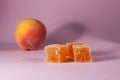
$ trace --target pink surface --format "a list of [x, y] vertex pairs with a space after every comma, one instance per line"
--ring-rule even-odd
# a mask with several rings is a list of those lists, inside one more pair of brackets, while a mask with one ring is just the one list
[[[87, 80], [119, 80], [120, 78], [119, 73], [120, 75], [120, 68], [119, 70], [120, 62], [120, 36], [119, 38], [120, 30], [119, 32], [120, 26], [120, 8], [120, 1], [118, 0], [58, 0], [13, 0], [9, 1], [5, 0], [0, 0], [0, 80], [51, 80], [49, 79], [56, 80], [80, 80], [78, 79]], [[27, 17], [31, 17], [36, 18], [42, 21], [46, 26], [48, 33], [47, 39], [46, 40], [45, 45], [53, 43], [63, 43], [77, 41], [82, 41], [86, 42], [90, 47], [91, 45], [93, 61], [92, 63], [83, 64], [71, 62], [72, 63], [54, 64], [44, 62], [45, 55], [43, 49], [41, 49], [37, 51], [33, 51], [27, 52], [28, 51], [23, 51], [19, 48], [18, 47], [15, 41], [14, 34], [15, 28], [18, 22]]]

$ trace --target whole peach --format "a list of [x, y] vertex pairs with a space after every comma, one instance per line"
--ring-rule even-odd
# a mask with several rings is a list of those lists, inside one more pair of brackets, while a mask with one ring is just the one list
[[18, 23], [17, 28], [16, 26], [15, 37], [17, 42], [20, 48], [22, 48], [24, 50], [35, 50], [39, 49], [42, 44], [45, 40], [47, 33], [47, 31], [43, 23], [36, 19], [32, 18], [28, 18], [26, 19], [25, 19]]

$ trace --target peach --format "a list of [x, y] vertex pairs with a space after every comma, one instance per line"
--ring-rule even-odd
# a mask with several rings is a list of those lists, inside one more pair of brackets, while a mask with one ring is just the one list
[[22, 48], [24, 50], [35, 50], [39, 49], [42, 44], [45, 40], [47, 33], [47, 31], [43, 23], [36, 19], [32, 18], [28, 18], [26, 19], [25, 19], [18, 23], [17, 28], [16, 26], [15, 37], [17, 42], [20, 48]]

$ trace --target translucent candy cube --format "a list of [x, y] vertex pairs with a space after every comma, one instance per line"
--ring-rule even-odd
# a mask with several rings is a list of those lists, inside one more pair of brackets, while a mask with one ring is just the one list
[[80, 63], [91, 62], [92, 61], [90, 48], [86, 45], [73, 45], [74, 61], [77, 62], [82, 62]]
[[45, 47], [46, 59], [47, 62], [59, 63], [66, 62], [67, 61], [67, 57], [66, 59], [68, 49], [66, 45], [52, 44], [53, 45], [49, 45]]

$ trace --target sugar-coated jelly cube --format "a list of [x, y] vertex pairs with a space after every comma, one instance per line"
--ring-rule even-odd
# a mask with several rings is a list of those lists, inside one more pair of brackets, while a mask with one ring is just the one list
[[75, 62], [82, 62], [80, 63], [91, 62], [92, 61], [90, 48], [86, 45], [73, 45], [74, 59]]
[[45, 47], [46, 59], [47, 62], [60, 63], [68, 61], [67, 60], [66, 55], [67, 57], [67, 50], [68, 52], [67, 48], [68, 49], [66, 45], [65, 45], [51, 44], [53, 45], [49, 45]]
[[80, 42], [72, 42], [70, 43], [66, 43], [66, 44], [68, 48], [68, 53], [67, 58], [70, 60], [74, 60], [73, 47], [73, 45], [84, 45], [86, 43]]

